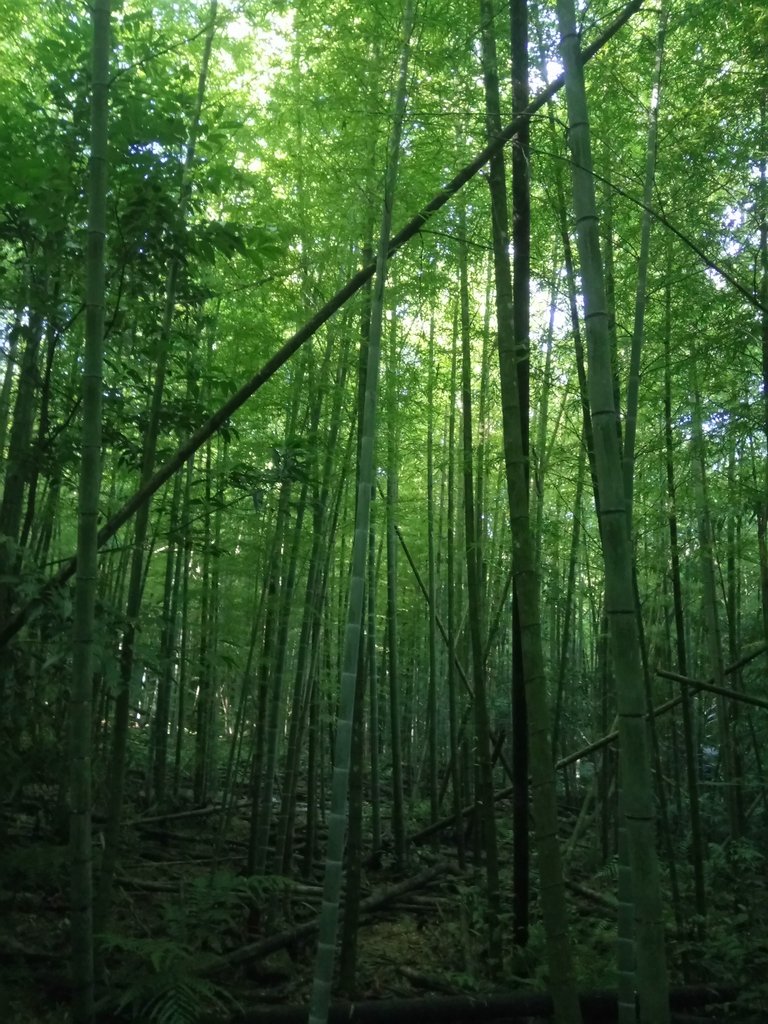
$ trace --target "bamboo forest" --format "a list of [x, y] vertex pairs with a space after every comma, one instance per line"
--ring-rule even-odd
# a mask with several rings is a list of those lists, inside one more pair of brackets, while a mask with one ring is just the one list
[[377, 1024], [766, 1022], [768, 1017], [768, 7], [763, 0], [76, 0], [0, 0], [0, 778], [0, 1019], [11, 1024]]

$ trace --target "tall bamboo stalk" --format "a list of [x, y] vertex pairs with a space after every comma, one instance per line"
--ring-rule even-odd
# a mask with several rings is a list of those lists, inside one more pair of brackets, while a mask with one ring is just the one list
[[459, 212], [460, 331], [462, 359], [461, 385], [463, 441], [463, 480], [465, 547], [469, 612], [469, 633], [473, 673], [476, 758], [476, 785], [477, 827], [482, 836], [481, 844], [485, 859], [488, 960], [491, 973], [497, 976], [502, 966], [502, 937], [500, 927], [501, 904], [500, 899], [498, 847], [494, 807], [486, 669], [483, 656], [482, 635], [483, 610], [480, 583], [480, 572], [474, 504], [473, 459], [469, 294], [467, 264], [465, 211], [462, 205]]
[[668, 980], [665, 948], [663, 906], [656, 849], [652, 781], [645, 723], [645, 689], [635, 607], [635, 599], [618, 430], [618, 414], [614, 394], [609, 317], [596, 209], [589, 124], [583, 66], [573, 0], [558, 0], [557, 12], [565, 74], [572, 164], [574, 209], [585, 305], [585, 326], [589, 355], [589, 394], [595, 446], [595, 464], [600, 502], [601, 537], [604, 559], [607, 614], [618, 706], [623, 807], [626, 825], [635, 901], [637, 948], [637, 986], [642, 1024], [666, 1024], [669, 1020]]
[[78, 569], [75, 591], [72, 682], [70, 696], [70, 771], [71, 947], [73, 992], [72, 1013], [74, 1024], [92, 1024], [94, 1012], [94, 985], [91, 758], [92, 738], [93, 638], [98, 566], [97, 526], [102, 466], [101, 458], [105, 283], [106, 208], [108, 177], [108, 116], [110, 32], [110, 0], [95, 0], [91, 10], [92, 30], [92, 92], [86, 271], [86, 330], [82, 380], [83, 413], [78, 512]]
[[340, 702], [337, 725], [327, 851], [316, 960], [310, 1001], [309, 1024], [326, 1024], [329, 1010], [341, 891], [353, 715], [358, 671], [358, 659], [363, 617], [367, 550], [369, 539], [371, 494], [374, 482], [374, 454], [378, 385], [389, 235], [397, 178], [401, 136], [405, 115], [410, 43], [414, 21], [414, 0], [408, 0], [403, 20], [403, 40], [385, 177], [383, 209], [378, 244], [376, 274], [372, 297], [365, 398], [357, 486], [357, 497], [346, 622], [343, 645]]

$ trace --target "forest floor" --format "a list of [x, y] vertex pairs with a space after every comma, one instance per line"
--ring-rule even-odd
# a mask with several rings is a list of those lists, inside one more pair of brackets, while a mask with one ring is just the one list
[[[248, 832], [245, 817], [235, 817], [225, 842], [220, 842], [217, 813], [142, 822], [138, 811], [126, 829], [109, 934], [104, 935], [100, 1021], [133, 1020], [148, 1024], [190, 1024], [205, 1012], [223, 1023], [257, 1007], [306, 1004], [311, 986], [322, 864], [302, 883], [271, 877], [248, 879], [244, 874]], [[363, 872], [363, 900], [371, 904], [359, 930], [354, 998], [366, 1000], [518, 991], [539, 992], [546, 990], [545, 946], [534, 895], [533, 920], [527, 948], [505, 948], [502, 983], [488, 976], [482, 873], [454, 869], [456, 850], [446, 843], [412, 849], [409, 871], [398, 875], [386, 856]], [[9, 1024], [55, 1024], [65, 1021], [69, 995], [67, 964], [69, 934], [67, 848], [38, 811], [6, 816], [0, 863], [0, 1020]], [[765, 858], [755, 842], [744, 841], [709, 853], [707, 936], [697, 936], [695, 920], [688, 919], [688, 935], [676, 936], [671, 906], [668, 925], [671, 985], [735, 985], [739, 998], [730, 1005], [697, 1010], [676, 1020], [752, 1023], [768, 1021], [768, 877]], [[577, 969], [582, 991], [615, 989], [614, 958], [616, 902], [615, 860], [602, 864], [593, 847], [577, 845], [569, 857], [567, 875]], [[512, 864], [511, 837], [501, 826], [500, 863]], [[691, 904], [686, 868], [678, 865], [684, 908]], [[512, 892], [509, 873], [502, 872], [505, 898]], [[502, 933], [511, 935], [511, 920], [504, 910]]]

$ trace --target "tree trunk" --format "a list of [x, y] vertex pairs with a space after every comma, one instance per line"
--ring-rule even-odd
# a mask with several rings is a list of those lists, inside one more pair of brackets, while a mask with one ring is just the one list
[[[724, 667], [716, 576], [715, 540], [710, 511], [701, 406], [696, 369], [697, 358], [694, 352], [691, 361], [693, 402], [691, 416], [691, 461], [697, 515], [704, 614], [710, 668], [715, 685], [722, 687], [724, 683]], [[725, 801], [731, 838], [738, 839], [744, 828], [739, 814], [738, 783], [735, 770], [733, 740], [729, 705], [719, 696], [717, 704], [721, 772], [723, 776]]]
[[402, 714], [402, 680], [400, 668], [397, 591], [397, 552], [395, 519], [397, 502], [397, 473], [398, 451], [396, 428], [397, 395], [396, 388], [396, 336], [392, 331], [387, 370], [387, 407], [388, 417], [387, 442], [386, 522], [387, 582], [387, 637], [390, 726], [390, 743], [392, 758], [392, 827], [395, 857], [398, 869], [404, 870], [406, 859], [406, 834], [403, 773]]
[[[119, 690], [115, 702], [110, 770], [110, 793], [105, 832], [105, 845], [98, 894], [98, 931], [106, 930], [111, 907], [113, 877], [117, 861], [122, 812], [129, 713], [130, 688], [134, 669], [134, 643], [141, 606], [145, 565], [145, 548], [148, 530], [150, 506], [148, 500], [137, 510], [125, 617], [127, 622], [121, 641]], [[173, 256], [168, 270], [155, 376], [146, 429], [143, 441], [140, 488], [146, 488], [153, 476], [169, 351], [170, 333], [175, 310], [177, 290], [181, 271], [181, 257]], [[189, 196], [187, 171], [193, 164], [216, 24], [217, 0], [211, 0], [196, 99], [189, 134], [180, 190], [178, 216], [179, 222], [184, 223]]]
[[427, 506], [428, 590], [428, 664], [429, 676], [427, 702], [428, 735], [427, 739], [430, 821], [436, 821], [439, 815], [438, 756], [438, 729], [436, 615], [436, 570], [435, 557], [434, 460], [435, 336], [434, 316], [430, 322], [429, 334], [427, 399], [428, 405], [427, 440]]
[[339, 712], [337, 722], [329, 830], [318, 944], [310, 1003], [309, 1024], [325, 1024], [329, 1010], [340, 902], [353, 717], [358, 670], [358, 659], [364, 607], [365, 575], [370, 522], [370, 504], [374, 478], [374, 449], [376, 434], [376, 414], [388, 243], [397, 178], [401, 136], [405, 113], [410, 43], [414, 18], [413, 0], [408, 0], [403, 22], [403, 42], [385, 179], [383, 209], [378, 244], [376, 275], [372, 299], [366, 386], [358, 475], [354, 533], [343, 649]]
[[[520, 645], [526, 690], [532, 795], [551, 988], [558, 1021], [564, 1024], [581, 1021], [571, 954], [561, 857], [557, 834], [557, 807], [555, 777], [552, 761], [539, 603], [539, 590], [529, 518], [527, 462], [522, 428], [517, 358], [512, 314], [513, 298], [509, 254], [509, 238], [504, 161], [502, 153], [492, 157], [489, 182], [491, 190], [498, 346], [502, 405], [504, 456], [512, 542], [513, 571], [520, 619]], [[498, 84], [490, 3], [481, 0], [483, 59], [488, 133], [493, 136], [499, 124]]]
[[106, 208], [108, 181], [108, 111], [110, 39], [110, 0], [96, 0], [92, 9], [92, 93], [86, 281], [86, 331], [82, 378], [83, 415], [78, 517], [78, 568], [75, 591], [72, 679], [70, 697], [70, 822], [72, 981], [73, 985], [72, 1016], [74, 1024], [92, 1024], [94, 1013], [94, 984], [91, 756], [92, 740], [93, 638], [98, 569], [98, 516], [102, 466], [101, 462], [105, 276]]
[[485, 858], [486, 878], [488, 962], [492, 978], [499, 975], [503, 961], [500, 915], [501, 909], [499, 879], [498, 846], [494, 808], [490, 728], [485, 664], [483, 656], [482, 637], [483, 614], [473, 492], [473, 455], [469, 293], [467, 268], [465, 212], [462, 205], [459, 214], [460, 331], [462, 350], [462, 388], [464, 524], [470, 647], [472, 654], [477, 783], [475, 793], [477, 828], [482, 837], [481, 845]]
[[[531, 218], [529, 169], [530, 163], [529, 122], [524, 120], [512, 150], [512, 290], [512, 331], [517, 370], [518, 403], [526, 488], [525, 501], [529, 499], [529, 392], [530, 222]], [[518, 588], [513, 585], [513, 637], [512, 692], [513, 768], [516, 790], [513, 800], [513, 829], [514, 839], [513, 862], [513, 932], [516, 945], [525, 946], [528, 940], [530, 908], [529, 855], [528, 826], [530, 814], [528, 737], [525, 677], [520, 630], [520, 614]], [[519, 115], [527, 108], [529, 100], [528, 71], [528, 0], [510, 0], [512, 98], [513, 115]]]
[[450, 766], [452, 785], [452, 802], [459, 868], [464, 871], [466, 863], [463, 822], [461, 810], [465, 802], [460, 767], [460, 749], [456, 670], [456, 613], [455, 609], [456, 581], [455, 552], [455, 441], [458, 320], [454, 316], [452, 336], [449, 400], [450, 404], [448, 436], [446, 575], [447, 599], [447, 630], [446, 643], [448, 651], [447, 674], [446, 684], [448, 693], [450, 753]]
[[663, 59], [667, 17], [667, 9], [662, 0], [656, 42], [656, 52], [647, 132], [645, 177], [641, 221], [641, 233], [634, 315], [627, 394], [623, 454], [624, 485], [629, 522], [630, 538], [632, 534], [632, 516], [634, 485], [635, 443], [639, 397], [641, 355], [644, 338], [644, 327], [651, 234], [651, 206], [653, 201], [657, 148], [658, 124]]
[[618, 705], [622, 786], [635, 905], [637, 945], [637, 984], [642, 1024], [666, 1024], [669, 1020], [668, 981], [665, 950], [663, 908], [655, 840], [652, 781], [645, 723], [645, 691], [638, 633], [618, 431], [618, 414], [614, 397], [609, 320], [599, 240], [584, 76], [573, 0], [558, 0], [557, 10], [566, 83], [570, 144], [572, 149], [574, 206], [585, 306], [585, 324], [589, 353], [589, 394], [595, 445], [595, 462], [600, 500], [601, 536], [605, 569], [607, 614]]

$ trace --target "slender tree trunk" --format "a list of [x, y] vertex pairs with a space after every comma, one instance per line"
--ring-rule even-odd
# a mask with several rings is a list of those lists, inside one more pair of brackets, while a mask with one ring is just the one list
[[[271, 549], [272, 553], [267, 572], [264, 622], [258, 673], [257, 703], [253, 734], [253, 754], [251, 766], [251, 813], [247, 870], [249, 875], [257, 872], [258, 850], [263, 834], [260, 824], [260, 818], [264, 804], [262, 795], [266, 785], [266, 771], [268, 736], [268, 719], [271, 705], [270, 692], [277, 684], [275, 676], [275, 651], [280, 609], [280, 581], [284, 572], [285, 547], [287, 543], [291, 485], [286, 480], [281, 488]], [[289, 412], [285, 433], [286, 439], [293, 435], [296, 402]]]
[[[504, 160], [501, 152], [491, 159], [489, 184], [491, 190], [498, 343], [506, 480], [513, 548], [513, 570], [520, 620], [520, 645], [525, 679], [533, 805], [551, 986], [557, 1021], [564, 1024], [581, 1020], [569, 939], [561, 856], [557, 833], [557, 807], [555, 777], [552, 761], [539, 606], [539, 591], [529, 519], [527, 461], [522, 427], [517, 356], [512, 314], [513, 296], [509, 255], [509, 237]], [[481, 0], [483, 63], [488, 131], [492, 136], [499, 126], [499, 95], [491, 12], [489, 0]]]
[[307, 881], [313, 877], [313, 869], [317, 843], [318, 793], [320, 726], [320, 707], [321, 703], [320, 682], [320, 672], [318, 668], [310, 677], [310, 681], [307, 753], [307, 810], [305, 844], [302, 860], [302, 875]]
[[[7, 620], [15, 600], [15, 587], [13, 581], [21, 569], [22, 559], [20, 536], [25, 488], [32, 474], [32, 462], [34, 455], [32, 441], [34, 425], [38, 376], [38, 359], [44, 324], [47, 288], [47, 276], [40, 280], [36, 271], [32, 270], [29, 291], [31, 309], [28, 322], [23, 329], [25, 344], [21, 361], [5, 466], [4, 486], [0, 506], [0, 538], [4, 538], [0, 550], [0, 623]], [[6, 673], [7, 669], [5, 665], [0, 670], [0, 680]], [[0, 713], [8, 715], [4, 701]]]
[[435, 373], [434, 316], [430, 322], [428, 360], [428, 376], [427, 471], [427, 513], [428, 581], [429, 604], [428, 613], [428, 662], [429, 677], [427, 701], [428, 739], [427, 745], [430, 807], [430, 821], [434, 822], [439, 815], [438, 754], [437, 651], [436, 638], [436, 590], [437, 592], [434, 535], [435, 527], [434, 490], [434, 427]]
[[[42, 376], [40, 383], [40, 399], [36, 441], [30, 447], [30, 456], [26, 500], [26, 509], [19, 537], [19, 544], [22, 549], [27, 548], [36, 517], [39, 482], [42, 473], [50, 474], [51, 470], [43, 470], [46, 454], [52, 442], [50, 435], [51, 419], [51, 385], [54, 360], [59, 343], [61, 333], [56, 312], [60, 293], [60, 282], [57, 278], [53, 283], [45, 331], [46, 345]], [[52, 472], [56, 472], [55, 461], [49, 453], [49, 461], [53, 463]]]
[[599, 240], [584, 76], [573, 0], [558, 0], [557, 10], [566, 83], [570, 143], [572, 151], [574, 205], [585, 306], [585, 327], [589, 350], [589, 394], [593, 426], [606, 585], [606, 606], [618, 705], [622, 788], [635, 902], [637, 946], [637, 984], [642, 1024], [666, 1024], [669, 1020], [668, 982], [664, 934], [663, 907], [656, 849], [652, 782], [645, 724], [645, 690], [635, 608], [635, 600], [617, 424], [618, 416], [613, 390], [609, 318]]
[[[550, 455], [556, 443], [560, 423], [564, 414], [568, 397], [565, 392], [554, 425], [550, 431], [549, 416], [549, 399], [553, 381], [552, 364], [555, 316], [557, 310], [558, 288], [558, 278], [557, 247], [556, 242], [553, 246], [552, 264], [553, 268], [553, 279], [549, 302], [549, 318], [545, 341], [545, 358], [541, 381], [539, 404], [536, 414], [536, 447], [533, 453], [534, 463], [534, 483], [533, 496], [535, 512], [534, 524], [534, 536], [536, 547], [536, 564], [542, 576], [542, 548], [545, 499], [545, 481]], [[550, 432], [550, 438], [549, 443], [546, 436]]]
[[346, 850], [345, 897], [339, 965], [340, 986], [345, 995], [352, 1000], [356, 997], [356, 981], [359, 919], [362, 881], [363, 843], [363, 790], [364, 714], [367, 666], [365, 646], [361, 644], [359, 650], [359, 669], [353, 717], [349, 789], [349, 823]]
[[449, 396], [450, 406], [448, 430], [447, 516], [446, 567], [447, 607], [447, 638], [448, 658], [446, 683], [447, 687], [449, 711], [450, 765], [452, 779], [452, 801], [459, 868], [464, 870], [466, 862], [463, 819], [461, 810], [465, 803], [460, 766], [459, 721], [457, 704], [456, 657], [456, 627], [455, 508], [455, 440], [458, 321], [455, 316], [452, 333], [451, 370]]
[[[512, 149], [512, 236], [513, 332], [517, 369], [517, 381], [523, 455], [525, 461], [526, 491], [529, 483], [529, 342], [530, 239], [529, 122], [525, 119]], [[512, 681], [513, 767], [516, 787], [513, 803], [514, 855], [513, 874], [514, 909], [513, 914], [513, 932], [516, 944], [526, 946], [528, 939], [530, 903], [528, 823], [530, 812], [526, 694], [517, 588], [513, 586], [513, 658]], [[510, 0], [512, 97], [514, 115], [519, 115], [527, 108], [529, 100], [528, 71], [528, 0]]]
[[182, 477], [177, 475], [174, 482], [170, 521], [172, 532], [166, 554], [160, 640], [160, 677], [158, 683], [156, 705], [151, 723], [150, 770], [150, 788], [158, 805], [162, 806], [165, 799], [167, 758], [172, 685], [174, 676], [174, 655], [180, 581], [177, 569], [180, 563], [179, 552], [182, 545], [182, 536], [177, 531], [182, 495]]
[[[280, 813], [277, 848], [283, 874], [290, 874], [293, 840], [293, 824], [295, 816], [295, 799], [301, 750], [301, 742], [310, 705], [308, 698], [311, 680], [316, 668], [318, 653], [320, 613], [324, 603], [328, 576], [328, 564], [332, 550], [344, 480], [343, 474], [330, 513], [328, 503], [331, 492], [331, 479], [341, 423], [342, 401], [349, 360], [348, 332], [344, 332], [343, 348], [333, 391], [334, 395], [318, 488], [313, 500], [313, 529], [304, 603], [304, 610], [298, 649], [292, 708], [287, 743], [286, 763]], [[332, 349], [330, 342], [327, 346], [320, 379], [325, 380]]]
[[105, 280], [106, 205], [108, 181], [108, 115], [110, 31], [110, 0], [96, 0], [92, 8], [92, 94], [86, 282], [86, 332], [82, 379], [83, 414], [78, 519], [78, 566], [75, 594], [72, 679], [70, 697], [70, 816], [72, 980], [73, 984], [72, 1018], [75, 1024], [92, 1024], [94, 1013], [94, 984], [91, 757], [92, 739], [93, 637], [98, 568], [98, 520], [101, 471], [102, 411]]
[[[768, 158], [762, 157], [759, 165], [758, 202], [760, 225], [760, 294], [762, 307], [761, 322], [761, 356], [763, 408], [762, 429], [768, 446]], [[762, 614], [764, 639], [768, 644], [768, 456], [763, 461], [763, 475], [764, 497], [758, 509], [758, 523]], [[768, 152], [768, 83], [762, 87], [760, 99], [760, 136], [762, 153]]]
[[281, 591], [273, 669], [272, 691], [270, 697], [266, 741], [266, 753], [263, 772], [257, 833], [255, 869], [257, 874], [262, 874], [266, 869], [268, 857], [268, 848], [272, 818], [274, 785], [277, 763], [278, 745], [284, 701], [284, 690], [283, 681], [287, 651], [287, 643], [290, 614], [296, 582], [302, 525], [305, 512], [308, 481], [304, 480], [299, 497], [296, 519], [293, 529], [293, 536], [286, 574]]
[[[98, 931], [106, 929], [111, 907], [113, 878], [117, 862], [122, 813], [131, 679], [133, 674], [135, 635], [141, 606], [150, 505], [147, 500], [137, 511], [133, 541], [133, 549], [126, 607], [127, 625], [123, 635], [120, 653], [120, 681], [115, 706], [110, 772], [110, 794], [105, 831], [105, 845], [98, 894]], [[168, 270], [159, 343], [159, 351], [146, 431], [143, 443], [140, 487], [146, 487], [153, 475], [169, 352], [170, 333], [174, 315], [181, 265], [180, 257], [174, 256]], [[217, 0], [211, 0], [196, 99], [190, 129], [180, 189], [178, 221], [184, 223], [189, 195], [187, 171], [193, 164], [216, 24]]]
[[[253, 664], [258, 640], [263, 624], [264, 605], [266, 596], [265, 588], [261, 584], [261, 576], [257, 571], [250, 617], [251, 626], [245, 665], [240, 683], [234, 724], [232, 730], [231, 742], [222, 790], [223, 818], [218, 832], [213, 863], [218, 864], [226, 837], [229, 833], [234, 802], [235, 776], [242, 774], [244, 766], [242, 758], [242, 751], [245, 735], [245, 719], [247, 707], [251, 701], [251, 688]], [[282, 874], [290, 874], [286, 870]]]
[[386, 509], [387, 563], [387, 641], [391, 752], [392, 756], [392, 828], [397, 866], [402, 872], [406, 861], [406, 835], [403, 770], [404, 756], [402, 738], [402, 685], [398, 622], [397, 579], [398, 568], [395, 519], [397, 503], [397, 475], [398, 449], [396, 427], [397, 394], [396, 373], [396, 335], [393, 327], [390, 337], [390, 346], [387, 370], [387, 403], [388, 409]]
[[644, 327], [651, 234], [651, 214], [655, 177], [661, 81], [667, 18], [667, 9], [662, 0], [656, 43], [656, 50], [647, 133], [645, 178], [641, 222], [641, 234], [638, 267], [627, 395], [623, 453], [624, 486], [629, 520], [630, 537], [632, 533], [632, 516], [634, 485], [635, 444], [640, 386], [641, 355], [644, 338]]
[[487, 537], [485, 504], [487, 467], [486, 463], [487, 439], [489, 428], [488, 416], [491, 351], [491, 333], [490, 328], [491, 306], [492, 270], [489, 264], [486, 282], [486, 299], [483, 317], [480, 385], [477, 405], [478, 410], [474, 460], [475, 470], [475, 530], [482, 599], [486, 608], [489, 582], [487, 570]]
[[[737, 662], [741, 642], [741, 517], [732, 504], [728, 511], [726, 527], [726, 564], [725, 601], [728, 629], [728, 648], [729, 662]], [[739, 701], [731, 701], [728, 709], [731, 716], [731, 735], [733, 747], [733, 766], [736, 783], [736, 815], [742, 829], [746, 823], [743, 791], [741, 784], [744, 764], [740, 746], [740, 735], [739, 720], [745, 710], [745, 717], [751, 722], [750, 709], [742, 709]], [[728, 455], [727, 481], [729, 494], [737, 494], [736, 456], [735, 445], [732, 440]], [[741, 671], [734, 673], [733, 689], [742, 692]], [[759, 759], [759, 750], [755, 750]]]
[[215, 677], [215, 664], [211, 650], [212, 628], [211, 617], [213, 605], [212, 584], [212, 518], [214, 514], [212, 496], [212, 442], [208, 442], [205, 450], [204, 481], [204, 495], [200, 609], [199, 650], [197, 661], [198, 688], [197, 693], [193, 788], [193, 798], [196, 806], [202, 806], [208, 801], [211, 779], [211, 770], [213, 747], [212, 729], [216, 686]]
[[[692, 465], [697, 513], [704, 613], [710, 668], [715, 685], [723, 687], [725, 682], [724, 667], [716, 578], [715, 541], [710, 510], [701, 407], [696, 368], [697, 358], [695, 353], [691, 361], [693, 401], [691, 420]], [[720, 695], [717, 700], [720, 749], [720, 761], [725, 787], [725, 799], [731, 838], [738, 839], [744, 829], [739, 814], [738, 782], [735, 771], [733, 740], [729, 706]]]
[[554, 759], [558, 760], [566, 675], [569, 664], [575, 588], [576, 569], [580, 542], [582, 507], [582, 500], [586, 460], [586, 450], [582, 431], [582, 442], [580, 446], [575, 496], [573, 510], [573, 524], [565, 596], [564, 618], [558, 660], [558, 668], [555, 689], [555, 704], [552, 738]]
[[371, 845], [372, 853], [376, 854], [381, 848], [382, 841], [381, 822], [381, 801], [380, 768], [381, 749], [380, 736], [380, 703], [378, 662], [376, 640], [377, 635], [376, 620], [376, 582], [380, 565], [383, 543], [379, 544], [378, 557], [375, 550], [375, 526], [372, 518], [369, 540], [367, 594], [367, 613], [366, 634], [369, 712], [368, 725], [370, 764]]
[[472, 424], [469, 290], [467, 267], [465, 215], [463, 205], [459, 211], [460, 220], [459, 255], [462, 364], [462, 388], [464, 522], [467, 580], [467, 595], [469, 606], [469, 633], [473, 671], [477, 786], [475, 792], [477, 826], [482, 838], [482, 848], [485, 856], [488, 941], [488, 960], [491, 976], [499, 976], [503, 960], [500, 914], [501, 910], [499, 879], [498, 846], [494, 808], [490, 728], [486, 679], [482, 642], [482, 626], [483, 616], [473, 491], [473, 443]]
[[370, 506], [374, 477], [374, 450], [376, 435], [376, 412], [388, 244], [396, 186], [401, 137], [405, 114], [410, 46], [414, 20], [414, 0], [408, 0], [403, 23], [403, 43], [385, 177], [383, 209], [378, 244], [376, 275], [372, 298], [366, 388], [358, 474], [355, 525], [343, 649], [339, 713], [337, 723], [329, 832], [317, 950], [309, 1013], [310, 1024], [323, 1024], [327, 1021], [331, 992], [342, 880], [343, 853], [346, 828], [347, 795], [360, 639], [363, 621], [366, 561], [370, 523]]
[[6, 439], [8, 434], [11, 392], [13, 381], [16, 374], [16, 368], [18, 356], [18, 343], [22, 333], [21, 315], [17, 311], [13, 324], [8, 332], [8, 349], [5, 355], [5, 368], [2, 386], [0, 390], [0, 457], [3, 461], [3, 477], [5, 470], [5, 459]]
[[194, 456], [190, 456], [186, 466], [182, 507], [182, 521], [184, 525], [180, 570], [181, 576], [179, 648], [177, 687], [176, 733], [174, 751], [173, 796], [178, 794], [181, 778], [181, 766], [183, 746], [186, 727], [187, 664], [189, 609], [189, 575], [193, 546], [192, 532], [190, 527], [191, 491], [194, 469]]

